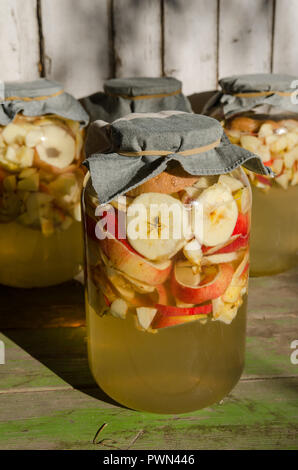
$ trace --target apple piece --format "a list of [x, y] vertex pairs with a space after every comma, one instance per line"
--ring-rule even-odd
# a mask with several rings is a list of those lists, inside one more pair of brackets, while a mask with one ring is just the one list
[[3, 186], [4, 190], [9, 192], [11, 191], [15, 191], [17, 186], [17, 182], [16, 177], [15, 175], [8, 175], [10, 176], [6, 176], [3, 180]]
[[241, 211], [240, 213], [239, 211], [237, 220], [232, 236], [235, 235], [240, 234], [244, 236], [247, 236], [249, 231], [249, 225], [250, 221], [249, 214], [248, 212], [244, 214]]
[[38, 191], [39, 187], [39, 177], [38, 173], [34, 173], [27, 177], [20, 179], [17, 184], [17, 188], [18, 190], [31, 191]]
[[251, 118], [245, 117], [237, 117], [232, 120], [231, 125], [231, 129], [235, 129], [240, 131], [243, 132], [253, 132], [253, 133], [257, 131], [260, 125], [260, 122]]
[[238, 207], [238, 211], [244, 214], [251, 208], [251, 193], [250, 188], [246, 187], [234, 193], [234, 198], [236, 202]]
[[151, 327], [154, 329], [159, 329], [183, 324], [204, 318], [207, 317], [204, 315], [193, 315], [175, 316], [171, 316], [165, 315], [159, 312], [157, 312], [152, 323]]
[[179, 167], [179, 171], [171, 173], [163, 172], [140, 185], [132, 190], [128, 191], [127, 195], [134, 197], [138, 196], [143, 193], [157, 193], [170, 194], [184, 190], [187, 186], [191, 186], [198, 181], [199, 177], [190, 175]]
[[187, 303], [200, 304], [212, 299], [219, 297], [224, 293], [231, 281], [234, 271], [233, 266], [228, 263], [224, 264], [220, 264], [216, 267], [214, 276], [210, 280], [203, 279], [203, 281], [198, 287], [192, 287], [179, 282], [176, 273], [176, 265], [173, 272], [171, 281], [172, 291], [175, 297], [182, 301]]
[[262, 124], [258, 132], [258, 136], [261, 137], [266, 137], [270, 135], [273, 135], [273, 127], [271, 123], [265, 122], [266, 123]]
[[157, 308], [142, 307], [138, 307], [140, 308], [136, 308], [137, 317], [139, 325], [142, 329], [147, 330], [150, 326], [157, 312]]
[[36, 145], [36, 150], [41, 160], [50, 165], [63, 169], [67, 167], [71, 164], [75, 157], [75, 142], [72, 136], [61, 127], [54, 125], [47, 125], [42, 128], [43, 135], [42, 142]]
[[155, 290], [156, 289], [158, 296], [158, 303], [160, 304], [167, 305], [168, 303], [168, 295], [166, 287], [162, 284], [155, 286]]
[[211, 313], [212, 311], [212, 305], [210, 302], [209, 304], [192, 307], [189, 308], [185, 307], [183, 308], [175, 306], [156, 304], [155, 307], [158, 311], [160, 313], [164, 315], [171, 316], [176, 316], [199, 315], [206, 315]]
[[196, 206], [192, 212], [192, 217], [193, 231], [197, 239], [207, 246], [214, 246], [226, 242], [231, 236], [235, 227], [238, 215], [238, 210], [236, 202], [233, 197], [230, 189], [225, 185], [217, 183], [212, 186], [203, 191], [203, 192], [197, 200], [199, 209], [203, 211], [203, 222], [201, 217], [197, 217]]
[[213, 316], [214, 320], [221, 321], [226, 324], [230, 324], [236, 316], [240, 305], [240, 301], [239, 304], [228, 303], [223, 301], [221, 297], [216, 299], [212, 300], [213, 312]]
[[169, 259], [173, 256], [185, 245], [187, 237], [189, 237], [191, 232], [188, 212], [181, 201], [167, 194], [155, 193], [148, 192], [136, 197], [134, 201], [129, 207], [127, 213], [127, 235], [130, 245], [140, 254], [146, 258], [155, 261], [161, 261]]
[[127, 246], [120, 241], [114, 238], [106, 238], [102, 240], [97, 240], [104, 253], [115, 267], [121, 271], [138, 280], [154, 286], [161, 284], [168, 278], [171, 270], [171, 261], [169, 260], [159, 263], [154, 263], [146, 260], [137, 254], [128, 249]]
[[197, 286], [200, 282], [200, 275], [197, 271], [195, 274], [192, 268], [193, 267], [191, 263], [183, 261], [177, 261], [175, 266], [176, 274], [176, 278], [179, 283], [189, 286]]
[[284, 190], [288, 189], [289, 180], [289, 176], [285, 173], [284, 173], [279, 176], [276, 177], [275, 180]]
[[237, 252], [231, 252], [229, 253], [215, 254], [203, 257], [202, 260], [202, 265], [208, 265], [224, 263], [229, 263], [234, 261], [237, 260], [238, 256], [239, 256]]
[[272, 186], [273, 183], [272, 182], [269, 178], [263, 175], [256, 174], [255, 176], [258, 181], [262, 184], [266, 186]]
[[36, 126], [36, 127], [29, 131], [26, 136], [25, 139], [25, 143], [27, 147], [32, 148], [37, 147], [35, 146], [41, 143], [44, 137], [44, 136], [43, 132], [41, 128]]
[[261, 145], [261, 140], [254, 136], [250, 135], [242, 135], [240, 138], [240, 143], [243, 148], [254, 153], [257, 153]]
[[243, 188], [243, 183], [239, 180], [231, 176], [224, 174], [222, 175], [220, 175], [218, 182], [224, 185], [228, 186], [232, 193], [237, 191]]
[[12, 144], [16, 143], [20, 145], [24, 143], [24, 138], [27, 132], [27, 129], [23, 126], [17, 124], [11, 123], [10, 123], [3, 129], [2, 136], [6, 143], [8, 144]]
[[229, 139], [232, 144], [236, 144], [236, 145], [240, 143], [240, 138], [241, 134], [240, 130], [236, 129], [225, 129], [225, 131]]
[[194, 238], [194, 239], [189, 242], [184, 246], [183, 251], [184, 255], [191, 263], [199, 266], [200, 265], [203, 254], [202, 253], [201, 245], [198, 241], [198, 240]]
[[279, 135], [275, 141], [270, 144], [270, 150], [273, 152], [277, 153], [281, 152], [287, 148], [288, 143], [286, 135], [282, 134], [283, 135]]
[[140, 280], [135, 279], [128, 275], [124, 273], [122, 273], [123, 277], [129, 281], [133, 286], [136, 291], [137, 292], [142, 294], [151, 293], [155, 291], [155, 286], [149, 285], [145, 283], [138, 281]]
[[122, 319], [125, 319], [128, 310], [128, 306], [124, 299], [118, 298], [111, 303], [110, 308], [110, 312], [114, 317]]
[[244, 248], [248, 246], [249, 240], [249, 235], [243, 236], [245, 235], [236, 235], [234, 239], [229, 243], [215, 252], [214, 254], [227, 253], [237, 251]]

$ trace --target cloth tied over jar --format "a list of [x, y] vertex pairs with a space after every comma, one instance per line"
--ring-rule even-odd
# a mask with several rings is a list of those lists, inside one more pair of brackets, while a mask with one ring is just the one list
[[27, 82], [0, 82], [0, 125], [5, 126], [12, 122], [16, 115], [21, 113], [25, 116], [39, 116], [49, 114], [55, 114], [64, 118], [80, 122], [81, 126], [85, 126], [89, 123], [89, 118], [86, 112], [77, 100], [71, 95], [65, 92], [59, 83], [45, 79], [38, 79], [38, 80]]
[[99, 92], [82, 99], [81, 102], [89, 114], [91, 121], [100, 119], [111, 122], [124, 116], [131, 113], [158, 112], [164, 110], [178, 110], [188, 112], [192, 111], [190, 103], [186, 96], [182, 92], [182, 83], [178, 80], [172, 77], [138, 77], [134, 78], [127, 78], [111, 79], [105, 82], [104, 87], [104, 92]]
[[110, 124], [99, 121], [92, 123], [89, 130], [85, 147], [87, 158], [84, 163], [88, 168], [90, 172], [92, 184], [98, 196], [100, 203], [106, 203], [118, 196], [136, 187], [162, 172], [179, 165], [190, 175], [218, 175], [228, 173], [241, 165], [254, 172], [266, 175], [273, 176], [273, 172], [265, 166], [257, 155], [238, 146], [231, 144], [219, 122], [212, 118], [200, 115], [175, 111], [161, 111], [163, 112], [142, 114], [134, 113], [117, 120]]

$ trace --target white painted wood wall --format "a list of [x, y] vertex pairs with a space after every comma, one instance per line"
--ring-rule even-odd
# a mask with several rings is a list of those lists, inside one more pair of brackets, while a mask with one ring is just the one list
[[30, 80], [42, 75], [64, 83], [65, 89], [79, 98], [101, 89], [104, 80], [111, 77], [172, 75], [182, 79], [186, 95], [215, 89], [219, 77], [235, 73], [272, 72], [298, 74], [298, 0], [0, 0], [0, 80]]

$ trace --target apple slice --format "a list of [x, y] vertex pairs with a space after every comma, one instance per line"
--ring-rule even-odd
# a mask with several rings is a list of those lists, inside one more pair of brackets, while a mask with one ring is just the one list
[[207, 256], [202, 257], [202, 265], [210, 265], [224, 263], [229, 263], [235, 261], [238, 257], [238, 253], [236, 252], [232, 252], [228, 253], [225, 253], [215, 254]]
[[140, 327], [145, 330], [148, 330], [157, 312], [157, 309], [155, 308], [144, 307], [140, 307], [136, 309], [136, 310], [138, 322]]
[[199, 319], [205, 318], [205, 315], [185, 315], [177, 316], [179, 315], [171, 316], [165, 315], [159, 312], [157, 312], [151, 325], [152, 329], [158, 329], [184, 324], [190, 322], [192, 322]]
[[229, 253], [237, 251], [248, 246], [249, 240], [249, 235], [244, 236], [239, 234], [234, 238], [233, 238], [231, 242], [225, 245], [225, 246], [214, 252], [214, 254]]
[[250, 219], [249, 214], [248, 212], [244, 214], [241, 212], [239, 212], [235, 227], [233, 232], [232, 235], [236, 235], [240, 234], [244, 236], [247, 236], [249, 231]]
[[42, 126], [42, 137], [41, 142], [36, 145], [36, 150], [41, 160], [49, 165], [51, 165], [63, 169], [69, 166], [75, 158], [75, 141], [71, 135], [63, 128], [55, 125]]
[[199, 315], [206, 315], [211, 313], [212, 311], [212, 305], [210, 302], [209, 304], [192, 307], [189, 308], [185, 307], [181, 307], [166, 305], [156, 304], [155, 307], [158, 311], [160, 313], [164, 315], [173, 316]]
[[158, 263], [151, 262], [146, 260], [137, 254], [128, 249], [127, 246], [120, 241], [114, 238], [106, 238], [102, 240], [98, 240], [99, 245], [112, 264], [114, 266], [121, 271], [138, 280], [154, 286], [161, 284], [168, 278], [171, 270], [171, 260]]
[[155, 261], [167, 260], [173, 256], [186, 244], [186, 240], [190, 235], [189, 215], [185, 207], [180, 200], [173, 197], [167, 194], [148, 192], [136, 197], [134, 201], [129, 207], [127, 211], [127, 235], [130, 245], [140, 254], [146, 258]]
[[224, 264], [220, 264], [213, 270], [215, 274], [207, 275], [205, 279], [196, 287], [192, 287], [181, 283], [177, 277], [176, 266], [173, 272], [171, 282], [172, 290], [175, 297], [182, 301], [187, 303], [200, 304], [212, 299], [219, 297], [224, 293], [231, 281], [234, 271], [233, 266], [228, 263]]
[[[207, 246], [214, 246], [226, 242], [231, 236], [235, 227], [238, 215], [238, 211], [237, 204], [232, 195], [230, 188], [226, 185], [219, 183], [217, 183], [202, 192], [197, 201], [198, 207], [194, 205], [192, 213], [192, 217], [193, 231], [197, 239], [203, 244]], [[197, 208], [201, 213], [201, 207], [203, 210], [203, 219], [198, 215]]]
[[195, 267], [188, 261], [177, 261], [175, 267], [176, 273], [176, 277], [179, 281], [181, 283], [185, 285], [192, 286], [198, 286], [200, 282], [200, 274], [199, 272], [195, 272]]

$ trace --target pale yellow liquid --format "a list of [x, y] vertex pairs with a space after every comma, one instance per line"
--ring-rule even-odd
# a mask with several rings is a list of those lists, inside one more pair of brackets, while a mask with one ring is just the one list
[[[130, 408], [158, 413], [182, 413], [202, 408], [219, 401], [235, 386], [241, 375], [244, 364], [246, 317], [246, 300], [238, 312], [230, 326], [218, 321], [209, 321], [204, 325], [197, 321], [163, 329], [154, 334], [141, 331], [136, 328], [134, 315], [129, 313], [125, 320], [114, 318], [111, 314], [101, 317], [95, 312], [96, 306], [94, 300], [91, 307], [87, 300], [86, 308], [87, 314], [89, 363], [95, 380], [104, 391], [118, 402]], [[91, 282], [88, 287], [90, 296], [100, 302]]]
[[82, 234], [81, 222], [74, 222], [66, 231], [57, 231], [45, 238], [41, 231], [25, 227], [15, 222], [10, 223], [0, 224], [0, 283], [11, 286], [24, 288], [49, 286], [61, 283], [71, 279], [79, 272], [82, 266], [83, 257]]
[[251, 241], [251, 256], [250, 275], [255, 276], [269, 275], [285, 271], [298, 265], [298, 186], [291, 186], [286, 190], [274, 184], [267, 193], [265, 193], [252, 185], [253, 199]]

